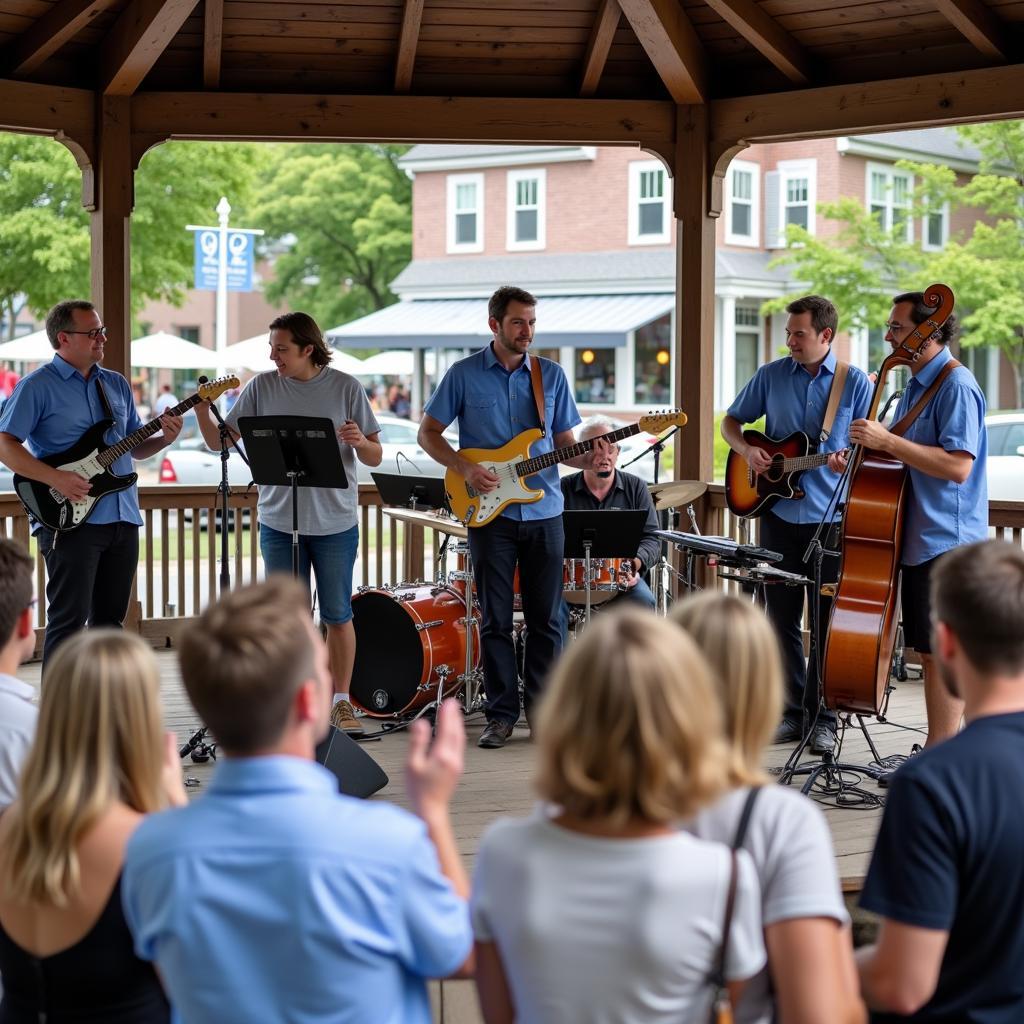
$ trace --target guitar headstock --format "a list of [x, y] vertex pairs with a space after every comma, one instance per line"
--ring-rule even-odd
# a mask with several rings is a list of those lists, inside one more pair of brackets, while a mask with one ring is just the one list
[[235, 376], [225, 376], [203, 383], [198, 386], [198, 394], [203, 400], [214, 401], [227, 391], [239, 387], [239, 379]]
[[686, 414], [680, 410], [667, 410], [662, 413], [651, 413], [640, 418], [639, 423], [640, 429], [653, 433], [659, 433], [672, 427], [681, 427], [685, 425], [688, 418]]

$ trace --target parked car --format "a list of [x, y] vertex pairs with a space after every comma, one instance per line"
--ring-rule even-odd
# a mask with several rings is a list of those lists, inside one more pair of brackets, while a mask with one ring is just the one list
[[[653, 482], [654, 478], [655, 456], [653, 452], [645, 454], [658, 438], [645, 430], [618, 441], [619, 448], [618, 467], [648, 482]], [[579, 471], [570, 466], [560, 463], [559, 474], [563, 476]], [[611, 425], [609, 432], [627, 425], [624, 421], [608, 418]], [[669, 479], [671, 475], [662, 463], [659, 479], [663, 481]], [[635, 463], [627, 466], [632, 460], [640, 456]], [[575, 431], [578, 437], [580, 428], [578, 426]], [[660, 457], [664, 459], [664, 451]]]
[[989, 500], [1007, 500], [1024, 501], [1024, 410], [993, 414], [986, 417], [986, 425], [988, 433], [988, 451], [987, 472]]

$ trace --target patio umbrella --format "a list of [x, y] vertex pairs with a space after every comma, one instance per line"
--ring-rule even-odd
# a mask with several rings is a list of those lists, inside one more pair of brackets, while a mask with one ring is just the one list
[[15, 362], [49, 362], [54, 354], [54, 350], [51, 346], [45, 330], [42, 330], [16, 338], [0, 345], [0, 361]]
[[[275, 365], [269, 358], [269, 334], [265, 332], [248, 339], [227, 346], [220, 355], [219, 366], [223, 369], [246, 369], [258, 372], [275, 369]], [[361, 373], [362, 361], [335, 348], [330, 365], [334, 368], [353, 375]]]
[[176, 369], [212, 369], [218, 364], [216, 354], [211, 350], [165, 332], [160, 332], [134, 340], [131, 345], [131, 365], [137, 367]]
[[413, 353], [409, 350], [385, 350], [362, 361], [357, 376], [411, 376], [414, 368]]

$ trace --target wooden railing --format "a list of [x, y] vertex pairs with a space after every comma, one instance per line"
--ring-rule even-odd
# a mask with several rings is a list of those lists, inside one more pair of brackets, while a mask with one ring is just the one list
[[[144, 524], [141, 533], [135, 604], [128, 623], [156, 645], [170, 645], [182, 624], [196, 615], [221, 588], [220, 532], [207, 528], [211, 520], [216, 527], [218, 495], [215, 488], [160, 485], [138, 489]], [[369, 587], [433, 579], [443, 535], [429, 528], [397, 522], [384, 514], [378, 490], [371, 484], [359, 484], [360, 549], [353, 585]], [[262, 573], [255, 513], [256, 491], [237, 490], [229, 499], [228, 578], [232, 587], [258, 579]], [[727, 511], [721, 484], [712, 484], [703, 498], [695, 504], [695, 514], [702, 534], [757, 542], [756, 520], [748, 537], [740, 538], [740, 521]], [[29, 535], [29, 524], [23, 508], [12, 493], [0, 493], [0, 535], [13, 537], [29, 544], [36, 558], [37, 593], [44, 594], [45, 566]], [[1018, 545], [1024, 544], [1024, 502], [990, 502], [990, 523], [995, 535]], [[723, 585], [701, 559], [701, 583], [706, 586]], [[45, 600], [37, 604], [37, 633], [45, 628]], [[682, 509], [677, 529], [691, 533], [692, 525]], [[455, 569], [455, 558], [449, 558], [448, 569]]]

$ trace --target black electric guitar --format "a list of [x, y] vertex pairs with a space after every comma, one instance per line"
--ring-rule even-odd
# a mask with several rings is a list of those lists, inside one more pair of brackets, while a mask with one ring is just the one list
[[[158, 417], [116, 443], [107, 446], [103, 436], [115, 423], [109, 418], [96, 423], [85, 432], [76, 444], [61, 452], [43, 457], [39, 460], [48, 465], [89, 478], [92, 484], [90, 492], [83, 500], [72, 501], [45, 483], [14, 474], [13, 488], [29, 514], [46, 527], [61, 532], [73, 530], [87, 521], [97, 501], [106, 494], [124, 490], [136, 483], [138, 477], [135, 472], [122, 476], [114, 474], [110, 468], [115, 461], [161, 430], [160, 421]], [[200, 386], [199, 391], [165, 412], [179, 417], [203, 400], [213, 401], [228, 390], [239, 386], [239, 378], [231, 376], [219, 378]]]

